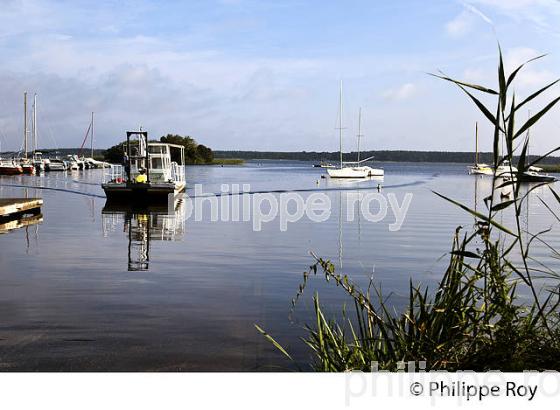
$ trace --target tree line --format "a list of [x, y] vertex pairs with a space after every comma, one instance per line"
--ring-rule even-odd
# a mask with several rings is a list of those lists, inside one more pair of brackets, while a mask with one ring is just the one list
[[[196, 142], [195, 139], [189, 136], [182, 136], [174, 134], [168, 134], [159, 138], [159, 142], [174, 144], [185, 147], [185, 164], [208, 164], [213, 162], [214, 156], [212, 149]], [[122, 162], [125, 150], [126, 141], [124, 141], [111, 147], [104, 151], [104, 156], [105, 160], [111, 163], [118, 163]], [[175, 149], [172, 153], [172, 160], [177, 162], [179, 154]], [[153, 140], [150, 142], [157, 142]]]
[[[474, 163], [476, 155], [472, 152], [423, 151], [387, 150], [382, 150], [378, 151], [362, 151], [359, 158], [364, 159], [373, 156], [375, 161], [401, 162], [439, 162], [462, 163]], [[214, 154], [216, 158], [238, 158], [248, 160], [288, 160], [337, 162], [341, 159], [338, 151], [332, 152], [318, 152], [312, 151], [290, 152], [252, 151], [233, 151], [215, 150]], [[491, 152], [481, 152], [479, 155], [479, 163], [492, 163], [493, 160]], [[357, 157], [357, 152], [343, 153], [343, 161], [356, 161]], [[545, 164], [554, 164], [560, 161], [560, 157], [547, 157], [538, 162]], [[536, 160], [538, 156], [530, 155], [530, 160]]]

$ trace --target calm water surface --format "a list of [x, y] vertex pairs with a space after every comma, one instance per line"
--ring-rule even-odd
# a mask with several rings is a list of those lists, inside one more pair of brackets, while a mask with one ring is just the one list
[[[474, 219], [433, 194], [432, 189], [483, 210], [482, 199], [489, 191], [491, 179], [467, 176], [464, 164], [382, 164], [386, 171], [381, 194], [394, 194], [400, 204], [407, 193], [413, 194], [402, 228], [394, 233], [388, 229], [395, 219], [391, 211], [379, 222], [370, 222], [357, 212], [352, 222], [345, 217], [349, 198], [360, 203], [368, 194], [377, 192], [378, 181], [335, 182], [319, 178], [324, 171], [311, 167], [309, 163], [262, 161], [235, 167], [187, 167], [187, 179], [191, 196], [194, 184], [202, 184], [204, 193], [220, 192], [223, 184], [250, 184], [251, 192], [298, 191], [305, 201], [313, 192], [324, 192], [332, 202], [329, 220], [317, 224], [305, 217], [281, 232], [278, 219], [264, 224], [261, 231], [253, 231], [253, 222], [212, 221], [208, 212], [199, 220], [184, 220], [185, 206], [180, 204], [172, 216], [163, 211], [134, 213], [125, 209], [104, 209], [105, 201], [100, 185], [102, 171], [94, 170], [71, 174], [53, 173], [42, 176], [0, 177], [0, 197], [41, 196], [44, 200], [42, 223], [0, 234], [0, 365], [3, 370], [190, 370], [283, 370], [291, 366], [254, 328], [255, 323], [266, 329], [302, 363], [309, 362], [309, 353], [297, 338], [304, 335], [303, 326], [311, 322], [312, 292], [319, 291], [327, 312], [335, 314], [347, 300], [340, 290], [316, 277], [290, 317], [291, 300], [295, 296], [304, 271], [313, 261], [309, 251], [332, 261], [359, 284], [366, 285], [372, 276], [398, 307], [405, 300], [410, 279], [433, 287], [441, 276], [454, 230], [459, 224], [470, 230]], [[552, 198], [546, 187], [534, 190], [522, 221], [534, 231], [553, 227], [547, 237], [553, 246], [560, 247], [560, 238], [553, 219], [537, 197]], [[559, 267], [545, 247], [535, 247], [534, 255], [549, 261], [554, 269]]]

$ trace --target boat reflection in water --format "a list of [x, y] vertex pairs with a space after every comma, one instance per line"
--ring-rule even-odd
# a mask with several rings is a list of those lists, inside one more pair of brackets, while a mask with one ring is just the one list
[[117, 230], [122, 223], [123, 231], [128, 237], [128, 271], [149, 271], [151, 241], [177, 241], [183, 239], [185, 221], [184, 216], [184, 204], [180, 200], [175, 203], [174, 211], [170, 213], [166, 206], [151, 206], [139, 208], [123, 205], [113, 205], [106, 204], [102, 211], [103, 234], [105, 238]]

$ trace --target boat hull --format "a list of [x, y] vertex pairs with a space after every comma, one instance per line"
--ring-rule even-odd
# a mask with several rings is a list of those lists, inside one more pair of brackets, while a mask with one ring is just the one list
[[66, 169], [66, 167], [64, 165], [60, 164], [54, 164], [50, 163], [45, 165], [45, 170], [50, 172], [55, 171], [65, 171]]
[[19, 175], [23, 174], [23, 168], [20, 166], [0, 166], [0, 175]]
[[377, 169], [365, 166], [363, 167], [347, 167], [341, 168], [327, 169], [328, 175], [332, 178], [346, 178], [350, 179], [365, 178], [375, 176], [384, 176], [384, 169]]
[[494, 175], [494, 170], [490, 167], [482, 167], [473, 166], [469, 167], [469, 174], [472, 175], [486, 175], [490, 176]]
[[553, 176], [536, 174], [524, 173], [518, 176], [519, 181], [524, 182], [545, 183], [551, 183], [556, 181], [557, 179]]
[[31, 164], [25, 164], [27, 165], [22, 165], [22, 169], [24, 174], [30, 175], [34, 175], [35, 173], [35, 166]]
[[170, 194], [174, 196], [184, 192], [185, 188], [185, 184], [164, 183], [124, 183], [109, 182], [101, 185], [107, 197], [107, 202], [116, 203], [125, 203], [138, 205], [143, 204], [151, 204], [156, 203], [165, 204], [168, 200]]

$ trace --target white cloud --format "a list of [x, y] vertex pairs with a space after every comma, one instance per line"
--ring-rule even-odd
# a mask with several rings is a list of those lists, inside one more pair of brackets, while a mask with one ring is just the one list
[[462, 36], [466, 34], [472, 29], [473, 23], [473, 18], [472, 14], [464, 10], [455, 17], [455, 18], [448, 22], [445, 27], [448, 34], [452, 36], [457, 37]]
[[382, 97], [387, 100], [394, 101], [401, 101], [409, 99], [416, 94], [417, 88], [414, 84], [410, 83], [406, 83], [396, 88], [389, 89], [382, 93]]

